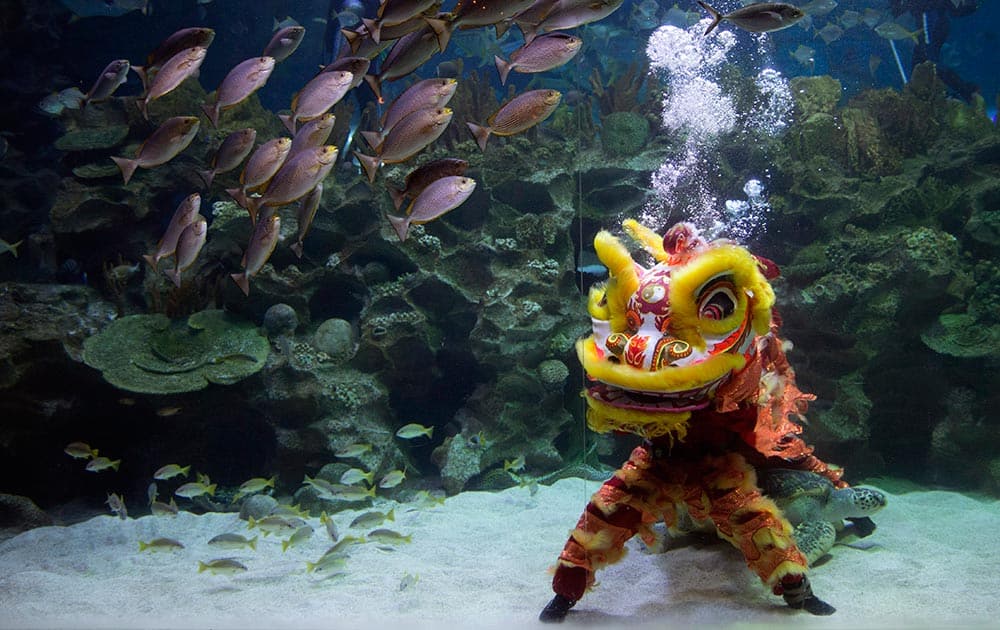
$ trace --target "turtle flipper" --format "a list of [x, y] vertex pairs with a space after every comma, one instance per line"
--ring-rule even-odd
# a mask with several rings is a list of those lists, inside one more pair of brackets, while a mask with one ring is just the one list
[[805, 521], [795, 527], [793, 535], [800, 550], [806, 557], [810, 566], [814, 565], [818, 560], [832, 548], [836, 540], [836, 530], [833, 524], [827, 521]]
[[833, 614], [836, 609], [831, 605], [821, 600], [813, 594], [809, 580], [806, 575], [787, 575], [781, 580], [780, 588], [781, 593], [788, 606], [794, 609], [802, 609], [814, 615], [825, 616]]
[[877, 526], [871, 518], [867, 517], [847, 518], [852, 524], [851, 532], [861, 538], [869, 536], [875, 531]]

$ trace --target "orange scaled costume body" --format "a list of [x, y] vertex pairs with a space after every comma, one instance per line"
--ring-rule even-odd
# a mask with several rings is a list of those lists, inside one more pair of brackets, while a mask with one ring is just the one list
[[651, 526], [661, 520], [672, 530], [687, 516], [697, 524], [713, 525], [718, 534], [742, 552], [750, 568], [792, 607], [829, 615], [835, 609], [813, 595], [806, 575], [808, 564], [792, 536], [793, 529], [773, 500], [761, 494], [755, 471], [770, 468], [794, 468], [822, 474], [837, 487], [845, 487], [840, 470], [825, 465], [798, 436], [802, 427], [795, 421], [814, 397], [798, 390], [772, 315], [774, 295], [767, 278], [777, 276], [776, 266], [728, 240], [705, 242], [691, 224], [677, 224], [663, 237], [630, 219], [622, 223], [625, 230], [656, 262], [648, 268], [636, 263], [623, 243], [606, 231], [595, 236], [595, 250], [609, 272], [609, 281], [590, 290], [588, 307], [593, 323], [593, 335], [577, 343], [577, 351], [591, 384], [586, 391], [588, 425], [594, 430], [636, 433], [646, 440], [594, 495], [560, 555], [552, 584], [556, 596], [541, 613], [542, 621], [559, 621], [593, 584], [596, 570], [623, 557], [625, 542], [638, 533], [649, 544], [656, 539]]

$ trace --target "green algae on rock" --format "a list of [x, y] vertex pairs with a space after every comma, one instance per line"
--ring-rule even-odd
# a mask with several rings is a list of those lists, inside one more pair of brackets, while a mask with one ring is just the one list
[[185, 324], [173, 322], [161, 314], [127, 316], [114, 321], [100, 333], [89, 338], [84, 343], [83, 359], [86, 364], [101, 371], [106, 381], [119, 388], [140, 393], [163, 394], [201, 390], [210, 383], [232, 384], [261, 370], [269, 354], [269, 345], [253, 324], [234, 317], [220, 310], [205, 310], [191, 315]]

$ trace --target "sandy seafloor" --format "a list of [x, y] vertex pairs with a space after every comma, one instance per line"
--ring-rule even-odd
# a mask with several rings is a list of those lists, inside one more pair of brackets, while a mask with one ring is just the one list
[[[405, 503], [396, 508], [395, 530], [412, 535], [412, 542], [384, 552], [371, 543], [354, 547], [343, 576], [322, 580], [305, 571], [305, 561], [317, 559], [331, 543], [318, 519], [312, 519], [317, 532], [305, 545], [282, 552], [279, 537], [260, 538], [257, 551], [220, 551], [204, 544], [214, 535], [228, 531], [245, 532], [246, 524], [234, 514], [180, 514], [176, 518], [146, 516], [125, 521], [105, 515], [67, 527], [40, 527], [0, 543], [0, 627], [139, 628], [502, 628], [542, 627], [536, 616], [552, 596], [548, 571], [597, 483], [568, 478], [533, 494], [523, 487], [496, 493], [464, 492], [435, 507], [408, 510]], [[724, 543], [686, 546], [651, 555], [636, 537], [623, 561], [598, 573], [598, 586], [570, 612], [565, 627], [814, 627], [819, 628], [1000, 626], [1000, 502], [941, 491], [914, 491], [889, 495], [889, 505], [875, 518], [879, 529], [869, 538], [837, 545], [828, 560], [810, 572], [815, 592], [839, 610], [825, 619], [788, 609], [751, 574], [734, 548]], [[197, 573], [198, 561], [225, 556], [238, 557], [250, 570], [234, 577]], [[137, 542], [159, 536], [177, 538], [186, 549], [168, 553], [139, 553]], [[341, 512], [334, 517], [343, 536], [356, 512]], [[400, 581], [407, 573], [419, 576], [416, 583], [401, 591]]]

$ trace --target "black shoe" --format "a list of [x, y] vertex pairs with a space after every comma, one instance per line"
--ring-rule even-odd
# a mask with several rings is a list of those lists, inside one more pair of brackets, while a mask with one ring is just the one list
[[545, 607], [539, 616], [539, 620], [545, 623], [555, 623], [562, 622], [565, 618], [570, 608], [574, 606], [576, 602], [557, 594]]

